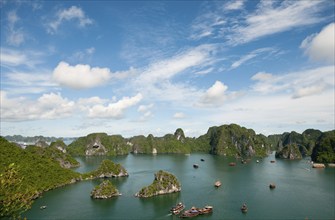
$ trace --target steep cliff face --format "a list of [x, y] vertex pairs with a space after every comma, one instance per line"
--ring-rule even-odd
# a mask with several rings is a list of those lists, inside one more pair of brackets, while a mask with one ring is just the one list
[[112, 177], [121, 177], [128, 176], [127, 170], [120, 164], [117, 164], [110, 160], [103, 160], [98, 169], [94, 171], [84, 174], [83, 178], [84, 177], [86, 179], [105, 178]]
[[91, 197], [95, 199], [106, 199], [121, 195], [114, 185], [108, 180], [105, 180], [99, 185], [94, 188], [91, 193]]
[[130, 147], [127, 143], [126, 139], [119, 135], [108, 135], [105, 133], [95, 133], [87, 135], [86, 137], [81, 137], [69, 145], [67, 149], [70, 154], [75, 155], [84, 155], [88, 156], [103, 155], [115, 156], [116, 155], [124, 155], [129, 153]]
[[173, 174], [160, 170], [155, 174], [155, 178], [152, 184], [146, 187], [142, 188], [139, 192], [135, 194], [135, 196], [140, 197], [150, 197], [158, 195], [172, 193], [181, 191], [181, 185], [177, 179]]
[[266, 141], [266, 137], [261, 135], [257, 135], [252, 129], [247, 129], [235, 124], [225, 125], [217, 127], [211, 127], [206, 134], [209, 140], [210, 150], [212, 154], [232, 156], [243, 157], [262, 156], [266, 156], [269, 151], [269, 148]]
[[298, 159], [302, 159], [302, 155], [297, 144], [287, 144], [281, 151], [277, 152], [276, 152], [275, 156], [276, 158], [287, 159], [293, 160]]

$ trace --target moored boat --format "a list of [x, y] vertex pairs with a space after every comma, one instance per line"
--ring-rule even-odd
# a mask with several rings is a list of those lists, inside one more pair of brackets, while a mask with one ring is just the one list
[[243, 213], [247, 213], [248, 209], [246, 204], [243, 204], [241, 208], [241, 210]]
[[170, 212], [176, 215], [178, 215], [181, 211], [185, 209], [185, 205], [183, 203], [179, 202], [177, 205], [173, 206], [170, 210]]
[[270, 189], [275, 189], [276, 187], [277, 186], [273, 183], [272, 182], [269, 186]]
[[230, 164], [229, 162], [229, 166], [236, 166], [236, 163], [235, 162], [231, 162]]
[[213, 212], [213, 207], [208, 205], [207, 205], [203, 208], [197, 210], [201, 213], [198, 214], [208, 214]]
[[220, 187], [221, 186], [221, 182], [220, 181], [216, 181], [214, 185], [216, 187]]
[[197, 164], [193, 164], [194, 169], [195, 168], [198, 168], [200, 166]]
[[188, 218], [198, 216], [200, 213], [199, 209], [194, 207], [192, 207], [192, 208], [183, 212], [179, 217], [182, 218]]
[[202, 159], [200, 160], [203, 162], [206, 160]]
[[274, 163], [275, 163], [275, 160], [272, 160], [269, 162]]
[[46, 209], [47, 206], [43, 205], [44, 206], [40, 206], [40, 209]]

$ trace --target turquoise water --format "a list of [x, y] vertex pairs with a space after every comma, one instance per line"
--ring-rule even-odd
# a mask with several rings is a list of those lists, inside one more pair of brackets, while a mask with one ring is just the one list
[[[269, 162], [274, 159], [274, 155], [260, 159], [260, 163], [256, 163], [256, 158], [244, 165], [232, 158], [204, 154], [178, 155], [169, 154], [159, 155], [137, 155], [129, 154], [128, 156], [108, 157], [115, 162], [120, 163], [128, 170], [129, 177], [110, 179], [123, 195], [119, 197], [106, 200], [94, 200], [90, 198], [90, 191], [103, 180], [85, 181], [63, 187], [44, 193], [42, 197], [34, 202], [32, 209], [23, 214], [29, 219], [179, 219], [178, 217], [169, 215], [169, 209], [181, 200], [188, 208], [193, 206], [202, 207], [208, 204], [214, 206], [213, 214], [195, 217], [195, 219], [319, 219], [335, 219], [335, 168], [317, 169], [312, 169], [307, 159], [298, 161], [278, 160], [274, 163]], [[151, 184], [154, 178], [154, 173], [161, 169], [173, 173], [182, 184], [182, 192], [148, 198], [138, 198], [133, 195], [144, 186]], [[102, 160], [107, 157], [77, 158], [81, 165], [76, 171], [81, 172], [86, 172], [97, 168]], [[248, 213], [242, 214], [239, 207], [244, 203], [248, 204]], [[216, 189], [213, 184], [217, 180], [222, 181], [222, 186]], [[268, 185], [273, 182], [277, 185], [276, 189], [270, 190]], [[227, 164], [231, 162], [236, 162], [236, 166], [232, 167]], [[198, 169], [192, 168], [195, 163], [200, 164]], [[46, 209], [42, 210], [38, 207], [46, 205]], [[204, 162], [200, 161], [202, 157]]]

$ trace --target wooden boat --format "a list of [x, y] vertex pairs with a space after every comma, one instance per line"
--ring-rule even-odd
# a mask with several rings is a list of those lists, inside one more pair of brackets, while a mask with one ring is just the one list
[[182, 218], [188, 218], [198, 216], [200, 213], [199, 209], [194, 207], [192, 207], [192, 208], [183, 212], [179, 217]]
[[185, 205], [183, 203], [179, 202], [177, 205], [173, 206], [170, 210], [170, 212], [176, 215], [178, 215], [181, 211], [185, 209]]
[[276, 187], [277, 186], [273, 183], [272, 182], [269, 186], [270, 189], [275, 189]]
[[275, 160], [272, 160], [269, 162], [274, 163], [275, 163]]
[[259, 160], [256, 160], [256, 163], [259, 163]]
[[194, 169], [195, 168], [198, 168], [200, 166], [197, 164], [193, 164]]
[[241, 210], [243, 213], [247, 213], [248, 209], [246, 204], [243, 204], [241, 208]]
[[202, 162], [206, 160], [202, 159], [201, 159]]
[[216, 181], [214, 185], [216, 187], [220, 187], [221, 186], [221, 182], [220, 181]]
[[236, 163], [235, 162], [231, 162], [230, 164], [229, 162], [229, 166], [236, 166]]
[[213, 207], [208, 205], [207, 204], [204, 208], [198, 209], [200, 215], [204, 214], [208, 214], [213, 212]]
[[45, 206], [40, 206], [40, 209], [44, 209], [48, 206], [43, 205]]

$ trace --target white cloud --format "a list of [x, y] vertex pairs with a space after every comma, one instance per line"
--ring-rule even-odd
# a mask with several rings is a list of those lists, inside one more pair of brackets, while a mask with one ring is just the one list
[[181, 119], [186, 118], [186, 115], [182, 112], [176, 112], [173, 116], [174, 119]]
[[60, 62], [53, 72], [53, 77], [55, 81], [64, 86], [76, 89], [81, 89], [90, 88], [102, 85], [106, 83], [111, 77], [111, 73], [108, 68], [90, 67], [89, 65], [85, 65], [79, 64], [75, 66], [71, 66], [65, 62]]
[[107, 105], [100, 105], [102, 104], [95, 105], [89, 109], [89, 111], [88, 116], [92, 118], [108, 118], [119, 119], [123, 117], [125, 110], [135, 105], [141, 101], [143, 97], [139, 92], [136, 96], [130, 97], [124, 97], [120, 100], [114, 103], [110, 103], [106, 106]]
[[6, 48], [2, 48], [1, 46], [0, 51], [0, 65], [3, 66], [15, 67], [20, 66], [25, 66], [31, 68], [35, 67], [35, 65], [42, 63], [41, 58], [42, 54], [44, 53], [33, 51], [29, 51], [17, 50]]
[[238, 1], [234, 0], [236, 1], [232, 1], [225, 4], [224, 9], [227, 10], [237, 10], [242, 9], [244, 5], [244, 1]]
[[267, 94], [282, 93], [290, 94], [292, 98], [300, 98], [320, 94], [326, 91], [326, 90], [333, 89], [335, 85], [335, 73], [334, 66], [327, 66], [323, 67], [284, 74], [279, 75], [275, 75], [261, 72], [254, 75], [251, 79], [257, 82], [252, 86], [252, 90], [263, 94]]
[[6, 34], [7, 34], [6, 38], [6, 42], [10, 45], [17, 46], [21, 45], [25, 40], [25, 34], [22, 29], [23, 28], [16, 28], [16, 25], [17, 23], [20, 19], [17, 14], [16, 11], [9, 11], [7, 15], [8, 24], [7, 26], [8, 30]]
[[48, 32], [51, 33], [53, 33], [57, 31], [59, 26], [65, 21], [76, 20], [78, 20], [79, 24], [79, 27], [84, 27], [93, 23], [93, 20], [87, 17], [82, 9], [76, 6], [71, 6], [70, 8], [61, 10], [62, 11], [58, 11], [56, 20], [53, 21], [48, 24], [49, 26]]
[[223, 102], [226, 98], [226, 92], [228, 88], [228, 87], [221, 82], [220, 81], [216, 81], [204, 94], [200, 102], [205, 105], [214, 106], [222, 105]]
[[319, 13], [324, 6], [324, 2], [320, 1], [285, 1], [281, 2], [278, 6], [274, 6], [274, 1], [268, 1], [267, 4], [260, 3], [256, 12], [247, 15], [244, 19], [245, 25], [240, 24], [234, 28], [230, 38], [231, 44], [237, 44], [246, 43], [260, 38], [269, 35], [293, 29], [298, 27], [303, 26], [314, 24], [324, 20]]
[[82, 61], [86, 59], [90, 59], [94, 53], [95, 52], [95, 48], [93, 47], [89, 47], [91, 48], [88, 48], [82, 51], [78, 51], [73, 54], [70, 58], [71, 60], [76, 61]]
[[137, 110], [138, 112], [142, 113], [141, 118], [140, 116], [140, 121], [145, 121], [149, 119], [149, 118], [153, 116], [153, 112], [152, 114], [151, 109], [153, 108], [154, 104], [152, 103], [148, 105], [140, 105]]
[[13, 98], [9, 98], [6, 91], [0, 91], [1, 103], [1, 120], [8, 121], [22, 121], [31, 120], [50, 119], [54, 119], [67, 117], [71, 115], [75, 109], [75, 104], [74, 102], [62, 97], [59, 93], [55, 94], [55, 93], [44, 94], [36, 100], [29, 100], [23, 97]]
[[306, 55], [308, 55], [311, 60], [315, 61], [319, 61], [327, 63], [334, 63], [335, 61], [335, 23], [331, 23], [322, 29], [320, 33], [315, 34], [311, 35], [304, 39], [303, 43], [302, 41], [300, 48], [304, 49]]

